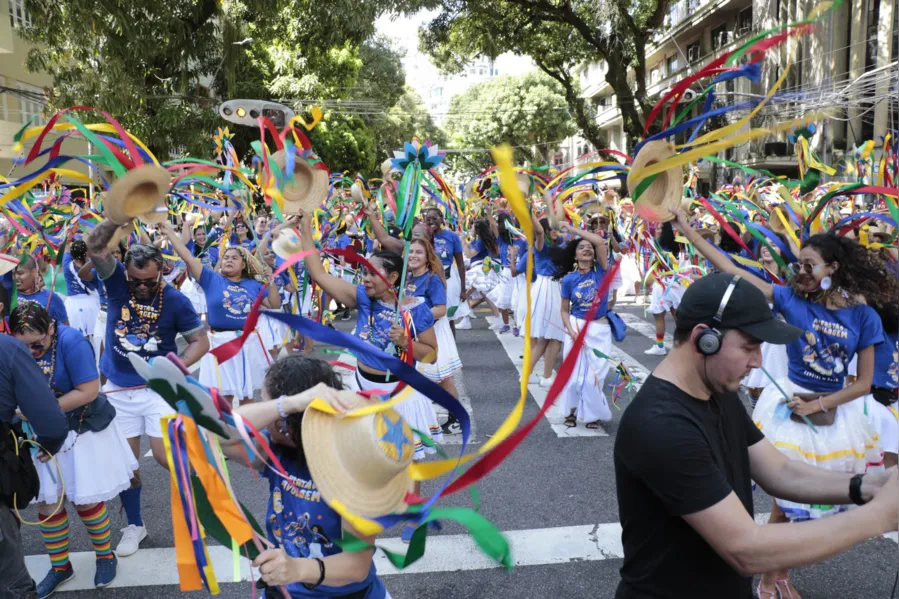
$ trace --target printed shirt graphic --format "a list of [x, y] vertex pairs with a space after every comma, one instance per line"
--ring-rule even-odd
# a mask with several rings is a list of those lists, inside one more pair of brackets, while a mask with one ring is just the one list
[[210, 328], [214, 330], [237, 330], [242, 328], [255, 300], [264, 285], [254, 279], [244, 279], [237, 283], [233, 282], [212, 270], [204, 268], [199, 279], [199, 283], [207, 296], [207, 317]]
[[68, 326], [57, 323], [57, 338], [55, 364], [54, 366], [51, 353], [47, 351], [42, 358], [36, 359], [38, 365], [46, 377], [50, 377], [50, 371], [54, 372], [53, 381], [48, 381], [55, 394], [60, 395], [70, 392], [76, 385], [99, 379], [92, 346], [79, 331]]
[[[131, 304], [131, 294], [126, 279], [124, 266], [118, 262], [113, 273], [103, 281], [107, 294], [107, 323], [105, 343], [106, 350], [101, 355], [101, 372], [116, 385], [123, 387], [144, 385], [145, 381], [134, 370], [127, 356], [130, 351], [145, 359], [177, 351], [175, 340], [178, 333], [188, 333], [200, 329], [202, 324], [191, 303], [182, 293], [170, 285], [164, 285], [162, 293], [162, 312], [153, 323], [148, 319], [141, 320], [137, 311]], [[151, 299], [138, 301], [138, 305], [156, 309], [160, 306], [158, 294]]]
[[64, 302], [60, 295], [55, 292], [51, 296], [50, 291], [45, 288], [35, 293], [27, 295], [19, 292], [18, 297], [18, 305], [28, 302], [38, 303], [48, 311], [50, 317], [61, 323], [68, 322], [68, 317]]
[[[584, 274], [576, 270], [562, 278], [561, 285], [561, 297], [570, 300], [570, 314], [582, 320], [586, 317], [594, 299], [605, 273], [596, 261], [593, 269]], [[593, 320], [598, 320], [608, 314], [608, 292], [602, 299]]]
[[462, 253], [463, 249], [460, 237], [454, 232], [445, 229], [435, 234], [433, 239], [435, 252], [440, 259], [445, 268], [450, 267], [453, 263], [455, 254]]
[[[357, 319], [354, 335], [376, 348], [385, 351], [391, 344], [389, 331], [395, 320], [395, 308], [379, 300], [373, 300], [366, 295], [364, 286], [360, 285], [357, 289]], [[422, 301], [418, 306], [404, 308], [412, 315], [412, 334], [415, 338], [421, 333], [434, 326], [434, 319], [426, 303]]]
[[884, 337], [880, 318], [870, 305], [858, 305], [830, 311], [821, 303], [807, 301], [798, 297], [789, 286], [774, 286], [774, 307], [789, 324], [801, 328], [804, 332], [800, 338], [787, 346], [789, 378], [793, 382], [812, 391], [835, 392], [843, 387], [849, 363], [858, 351], [883, 342]]
[[406, 296], [413, 297], [420, 297], [424, 298], [426, 304], [429, 309], [437, 305], [446, 305], [447, 301], [446, 296], [446, 287], [438, 275], [429, 271], [417, 276], [413, 276], [407, 275], [406, 288]]
[[874, 372], [873, 385], [877, 387], [894, 389], [899, 388], [899, 335], [894, 332], [885, 332], [883, 343], [875, 347], [875, 367]]
[[[343, 537], [341, 517], [323, 500], [307, 468], [299, 465], [290, 457], [279, 450], [278, 445], [271, 446], [290, 478], [289, 482], [267, 467], [262, 475], [268, 480], [270, 488], [270, 499], [267, 507], [266, 520], [267, 539], [281, 547], [292, 558], [323, 558], [341, 553], [341, 549], [332, 541]], [[373, 585], [372, 591], [381, 591], [367, 594], [367, 598], [385, 597], [384, 585], [378, 580], [373, 562], [368, 575], [364, 581], [339, 587], [320, 586], [313, 590], [308, 590], [299, 583], [287, 585], [291, 597], [303, 598], [310, 597], [338, 597], [354, 593]]]

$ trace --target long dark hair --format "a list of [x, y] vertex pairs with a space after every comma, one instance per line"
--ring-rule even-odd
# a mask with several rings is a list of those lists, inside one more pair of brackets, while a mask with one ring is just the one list
[[496, 215], [497, 224], [499, 235], [499, 240], [500, 240], [508, 245], [512, 245], [513, 239], [511, 232], [506, 228], [507, 219], [514, 218], [506, 212], [501, 212]]
[[577, 263], [576, 253], [579, 243], [585, 239], [579, 237], [575, 237], [562, 247], [552, 248], [550, 255], [553, 262], [557, 268], [552, 279], [560, 279], [569, 273], [576, 267]]
[[660, 247], [666, 251], [676, 255], [680, 253], [683, 247], [681, 243], [675, 241], [675, 233], [671, 222], [666, 222], [662, 224], [659, 236], [657, 241]]
[[[294, 353], [281, 357], [270, 365], [264, 380], [264, 387], [269, 397], [274, 398], [299, 394], [321, 383], [338, 390], [344, 389], [340, 375], [326, 362], [298, 353]], [[289, 437], [294, 444], [296, 449], [279, 445], [280, 452], [291, 456], [298, 465], [305, 465], [305, 456], [303, 450], [301, 433], [303, 413], [288, 415], [285, 425]]]
[[[726, 230], [722, 227], [721, 232], [721, 240], [719, 244], [720, 249], [728, 253], [740, 253], [742, 248], [738, 242], [728, 234]], [[735, 232], [739, 235], [739, 227], [732, 221], [726, 221]]]
[[[0, 284], [0, 320], [4, 319], [9, 312], [10, 305], [9, 304], [9, 293], [5, 285]], [[0, 323], [0, 330], [2, 330], [2, 323]]]
[[495, 256], [499, 254], [499, 248], [496, 237], [488, 220], [486, 219], [479, 219], [474, 226], [476, 236], [480, 239], [490, 254]]
[[850, 298], [859, 295], [863, 296], [868, 304], [889, 314], [895, 314], [899, 306], [899, 283], [878, 252], [867, 249], [856, 241], [831, 232], [810, 236], [803, 246], [814, 249], [826, 263], [838, 263], [839, 267], [831, 276], [833, 288], [847, 292]]

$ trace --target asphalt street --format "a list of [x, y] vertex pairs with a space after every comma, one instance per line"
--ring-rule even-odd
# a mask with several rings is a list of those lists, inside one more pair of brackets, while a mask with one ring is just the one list
[[[400, 573], [379, 566], [394, 599], [441, 597], [452, 599], [510, 597], [526, 599], [614, 597], [621, 560], [612, 450], [621, 411], [613, 408], [613, 420], [596, 433], [570, 437], [552, 426], [552, 418], [540, 422], [515, 453], [478, 485], [482, 513], [511, 538], [516, 566], [510, 573], [486, 563], [460, 527], [450, 523], [428, 540], [428, 553], [413, 569]], [[88, 536], [69, 505], [72, 550], [76, 556], [77, 581], [61, 588], [64, 597], [145, 598], [163, 599], [180, 595], [174, 565], [168, 474], [150, 457], [142, 457], [143, 511], [149, 534], [138, 554], [120, 560], [120, 574], [112, 587], [99, 591], [92, 588], [93, 562]], [[514, 345], [500, 342], [482, 311], [469, 331], [458, 331], [457, 342], [463, 362], [460, 384], [471, 411], [476, 430], [469, 451], [476, 451], [502, 423], [518, 398], [519, 378]], [[826, 563], [794, 571], [793, 582], [806, 599], [888, 599], [899, 560], [896, 540], [876, 538]], [[652, 371], [662, 357], [643, 355], [651, 343], [651, 317], [631, 302], [620, 305], [618, 311], [628, 317], [628, 337], [616, 346], [634, 370]], [[267, 484], [231, 461], [230, 477], [239, 497], [262, 520], [268, 493]], [[221, 597], [250, 597], [251, 582], [233, 582], [231, 559], [222, 547], [216, 547], [216, 572], [221, 585]], [[23, 532], [27, 556], [46, 555], [37, 527], [25, 526]], [[114, 546], [126, 521], [117, 500], [111, 502]], [[531, 386], [535, 397], [530, 397], [524, 411], [524, 422], [535, 417], [545, 392]], [[472, 507], [471, 495], [463, 493], [445, 498], [440, 505]], [[755, 510], [758, 515], [770, 512], [770, 499], [760, 489], [755, 496]], [[44, 556], [28, 558], [35, 577], [43, 576], [49, 563]], [[398, 529], [386, 531], [387, 544], [397, 548]], [[459, 451], [458, 439], [444, 447], [451, 454]], [[629, 392], [619, 401], [620, 410], [627, 409]], [[425, 495], [434, 490], [438, 483], [425, 483]], [[338, 322], [338, 327], [347, 331], [352, 323]], [[31, 521], [36, 515], [32, 508], [24, 514]]]

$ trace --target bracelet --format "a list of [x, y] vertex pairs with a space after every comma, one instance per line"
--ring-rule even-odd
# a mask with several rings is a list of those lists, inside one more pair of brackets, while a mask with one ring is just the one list
[[817, 400], [819, 404], [821, 411], [825, 413], [829, 411], [824, 407], [821, 397], [820, 396]]
[[862, 496], [861, 489], [862, 479], [865, 474], [861, 472], [860, 474], [856, 474], [850, 479], [849, 490], [849, 496], [852, 502], [858, 505], [863, 505], [866, 503]]
[[288, 415], [284, 412], [283, 407], [283, 401], [286, 396], [281, 395], [277, 400], [277, 408], [279, 415], [282, 419], [287, 419]]
[[325, 566], [323, 560], [319, 558], [315, 557], [314, 560], [318, 563], [320, 575], [318, 581], [314, 584], [311, 585], [306, 583], [302, 583], [304, 587], [309, 590], [313, 590], [321, 585], [325, 578]]

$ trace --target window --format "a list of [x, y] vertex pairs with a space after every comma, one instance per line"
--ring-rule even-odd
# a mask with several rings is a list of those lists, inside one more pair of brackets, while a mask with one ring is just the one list
[[10, 23], [13, 28], [21, 26], [32, 26], [32, 19], [30, 14], [25, 9], [25, 0], [8, 0], [10, 19]]
[[713, 51], [716, 51], [728, 44], [728, 33], [726, 24], [722, 24], [712, 30], [711, 34]]
[[700, 60], [701, 54], [701, 48], [700, 41], [698, 40], [688, 45], [686, 50], [688, 62], [692, 64]]
[[19, 95], [19, 102], [21, 107], [20, 118], [22, 124], [27, 124], [32, 117], [38, 115], [32, 123], [33, 126], [46, 124], [46, 120], [40, 115], [45, 106], [45, 96], [42, 89], [35, 86], [20, 82], [17, 86], [21, 93]]
[[650, 74], [650, 81], [653, 85], [658, 83], [662, 78], [662, 72], [661, 66], [656, 66], [655, 68], [651, 69]]
[[668, 57], [666, 61], [667, 71], [668, 76], [672, 75], [679, 70], [678, 59], [677, 55], [673, 55]]
[[744, 35], [751, 31], [753, 24], [753, 15], [752, 8], [751, 6], [739, 12], [737, 30], [738, 35]]

